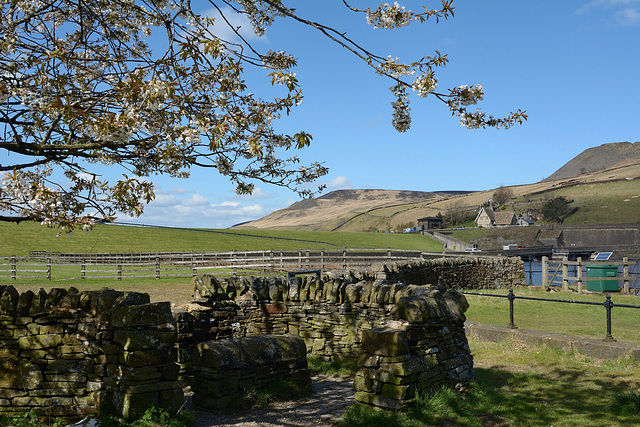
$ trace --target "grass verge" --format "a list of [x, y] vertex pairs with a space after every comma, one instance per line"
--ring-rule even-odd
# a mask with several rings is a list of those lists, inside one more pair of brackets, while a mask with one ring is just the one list
[[640, 386], [640, 364], [629, 360], [607, 360], [591, 359], [574, 352], [565, 352], [552, 348], [515, 346], [511, 343], [489, 343], [471, 339], [470, 344], [474, 356], [477, 382], [460, 392], [444, 388], [419, 396], [415, 410], [408, 413], [375, 410], [358, 406], [351, 407], [340, 422], [341, 426], [382, 426], [386, 427], [455, 426], [589, 426], [640, 425], [639, 396], [637, 391]]
[[[192, 427], [195, 423], [195, 413], [191, 411], [182, 411], [172, 417], [169, 413], [162, 409], [150, 407], [143, 415], [140, 419], [128, 423], [120, 421], [113, 417], [107, 416], [101, 416], [96, 419], [98, 427]], [[65, 423], [52, 421], [47, 417], [39, 417], [33, 413], [24, 413], [24, 414], [10, 417], [4, 416], [0, 416], [0, 427], [63, 427]]]
[[[532, 286], [530, 287], [518, 287], [513, 290], [516, 297], [514, 304], [514, 323], [519, 328], [590, 338], [603, 339], [606, 335], [606, 311], [604, 307], [605, 294], [578, 294], [562, 292], [546, 292], [540, 287]], [[637, 332], [637, 320], [640, 313], [640, 309], [617, 307], [615, 304], [640, 305], [640, 298], [634, 296], [611, 293], [611, 297], [614, 304], [612, 312], [612, 335], [619, 341], [640, 344], [640, 337]], [[466, 294], [470, 307], [466, 313], [468, 321], [504, 326], [509, 326], [509, 303], [507, 299]], [[517, 296], [563, 300], [596, 302], [601, 306], [541, 301], [517, 300]], [[507, 295], [508, 290], [504, 289], [471, 290], [468, 292]]]
[[0, 250], [0, 256], [27, 256], [30, 251], [42, 251], [66, 253], [113, 253], [219, 251], [246, 250], [250, 251], [263, 250], [325, 249], [350, 248], [382, 249], [386, 248], [442, 252], [442, 245], [428, 237], [418, 234], [398, 234], [351, 232], [336, 232], [281, 230], [232, 230], [152, 228], [110, 225], [96, 225], [93, 231], [58, 235], [59, 230], [46, 228], [38, 223], [25, 222], [18, 225], [0, 222], [0, 241], [4, 242]]
[[355, 373], [359, 367], [357, 358], [352, 358], [335, 361], [327, 361], [311, 356], [307, 358], [309, 369], [313, 375], [323, 375], [347, 377], [351, 377], [355, 375]]

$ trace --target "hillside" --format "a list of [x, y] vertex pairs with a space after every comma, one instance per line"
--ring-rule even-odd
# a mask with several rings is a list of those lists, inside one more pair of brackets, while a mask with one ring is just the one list
[[[279, 210], [258, 220], [238, 225], [233, 228], [242, 229], [250, 228], [267, 229], [288, 229], [324, 231], [344, 230], [343, 226], [355, 217], [366, 215], [372, 210], [378, 210], [384, 208], [395, 210], [399, 209], [403, 206], [424, 203], [466, 193], [461, 191], [426, 192], [414, 191], [402, 191], [371, 189], [363, 189], [359, 190], [338, 190], [314, 199], [306, 199], [295, 203], [287, 208]], [[363, 228], [357, 231], [370, 231]]]
[[[610, 143], [586, 150], [541, 182], [510, 187], [514, 195], [513, 206], [518, 213], [538, 209], [550, 198], [561, 196], [573, 201], [571, 208], [578, 208], [577, 212], [567, 219], [567, 223], [581, 224], [620, 223], [636, 223], [640, 221], [640, 142], [632, 143]], [[408, 223], [415, 223], [419, 218], [444, 214], [454, 205], [464, 208], [471, 216], [486, 199], [491, 199], [495, 189], [477, 192], [417, 192], [382, 190], [338, 190], [315, 199], [301, 201], [258, 220], [242, 224], [236, 228], [341, 231], [370, 231], [392, 229]]]
[[590, 173], [612, 168], [622, 165], [640, 161], [640, 142], [633, 143], [627, 142], [613, 143], [605, 144], [585, 150], [567, 163], [543, 181], [544, 182], [577, 177], [586, 173]]

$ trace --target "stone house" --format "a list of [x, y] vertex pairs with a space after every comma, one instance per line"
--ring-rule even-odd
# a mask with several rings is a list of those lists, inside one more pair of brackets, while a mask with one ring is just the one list
[[514, 212], [500, 211], [495, 211], [491, 205], [487, 207], [482, 206], [475, 220], [479, 228], [480, 227], [493, 227], [517, 225], [518, 221], [518, 218]]
[[442, 218], [438, 217], [424, 217], [417, 220], [418, 224], [417, 231], [422, 231], [441, 228], [442, 224]]

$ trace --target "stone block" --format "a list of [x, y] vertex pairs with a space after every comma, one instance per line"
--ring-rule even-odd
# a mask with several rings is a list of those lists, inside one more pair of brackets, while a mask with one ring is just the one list
[[17, 290], [12, 286], [4, 286], [0, 294], [0, 315], [6, 315], [10, 317], [16, 317], [16, 311], [18, 303], [19, 298], [19, 294]]
[[413, 399], [415, 396], [415, 386], [413, 383], [404, 385], [389, 383], [384, 383], [380, 392], [381, 395], [392, 399], [401, 400]]
[[43, 376], [39, 366], [21, 358], [15, 357], [0, 359], [0, 371], [3, 375], [0, 375], [0, 388], [28, 390], [36, 389], [43, 383]]
[[374, 406], [386, 409], [397, 410], [403, 410], [408, 408], [415, 404], [415, 399], [399, 400], [380, 395], [373, 393], [369, 393], [361, 391], [357, 391], [355, 394], [355, 400], [360, 403], [370, 406]]
[[289, 283], [288, 300], [293, 301], [300, 301], [300, 285], [301, 281], [299, 277], [294, 277], [292, 278], [291, 278]]
[[43, 335], [30, 335], [18, 338], [18, 342], [19, 348], [25, 350], [30, 350], [47, 349], [56, 347], [61, 344], [62, 340], [62, 336], [58, 334], [45, 334]]
[[130, 367], [141, 367], [155, 365], [159, 365], [171, 363], [177, 360], [177, 350], [174, 348], [162, 348], [155, 350], [127, 351], [120, 351], [118, 359], [120, 363]]
[[412, 357], [407, 361], [403, 362], [389, 363], [381, 363], [380, 368], [382, 370], [390, 373], [397, 376], [404, 377], [410, 376], [414, 374], [418, 374], [425, 370], [425, 367], [421, 359], [417, 357]]
[[266, 314], [279, 314], [286, 313], [287, 311], [287, 306], [283, 303], [279, 303], [271, 304], [261, 303], [260, 306], [262, 312]]
[[156, 330], [138, 329], [118, 329], [114, 331], [114, 341], [122, 346], [123, 349], [129, 351], [145, 350], [150, 349], [155, 349], [159, 347], [163, 333]]
[[356, 375], [354, 379], [354, 389], [357, 391], [362, 391], [370, 393], [380, 393], [383, 383], [367, 375], [366, 372], [361, 372], [359, 371]]
[[376, 377], [380, 382], [386, 383], [400, 385], [412, 384], [418, 381], [420, 374], [416, 373], [412, 374], [408, 376], [398, 376], [390, 372], [380, 370], [376, 372]]
[[35, 294], [32, 290], [28, 290], [19, 295], [18, 301], [16, 309], [16, 315], [19, 317], [24, 317], [29, 316], [31, 305]]
[[111, 324], [116, 328], [124, 327], [147, 326], [155, 326], [161, 324], [173, 322], [170, 304], [169, 302], [159, 302], [140, 305], [118, 307], [112, 310], [110, 314]]
[[121, 391], [131, 394], [139, 394], [152, 393], [162, 391], [182, 390], [182, 381], [155, 381], [146, 383], [137, 381], [129, 383], [125, 384], [121, 383], [120, 386]]
[[144, 413], [148, 409], [152, 406], [158, 406], [159, 402], [158, 393], [150, 393], [136, 394], [117, 392], [114, 395], [114, 407], [118, 408], [119, 416], [128, 421], [139, 419]]
[[194, 351], [192, 360], [195, 365], [201, 365], [215, 368], [219, 368], [225, 366], [229, 367], [237, 365], [241, 360], [241, 349], [237, 344], [229, 340], [220, 340], [222, 341], [202, 343], [197, 345]]
[[29, 315], [35, 315], [40, 313], [43, 311], [45, 302], [47, 297], [47, 293], [41, 288], [37, 293], [35, 293], [32, 299], [30, 308]]
[[275, 302], [284, 301], [282, 288], [281, 290], [276, 284], [273, 284], [268, 286], [269, 292], [269, 298], [270, 300]]
[[345, 293], [347, 302], [356, 303], [360, 302], [360, 298], [363, 288], [363, 284], [348, 284], [345, 288]]
[[106, 375], [110, 378], [129, 382], [142, 381], [159, 380], [162, 376], [162, 368], [156, 365], [150, 366], [134, 367], [118, 365], [107, 365], [106, 370]]
[[387, 356], [397, 356], [409, 353], [409, 347], [406, 330], [377, 328], [378, 329], [366, 330], [362, 331], [362, 348], [365, 353]]
[[67, 295], [68, 291], [67, 289], [59, 288], [52, 288], [47, 295], [44, 306], [44, 308], [49, 309], [58, 306], [59, 302]]

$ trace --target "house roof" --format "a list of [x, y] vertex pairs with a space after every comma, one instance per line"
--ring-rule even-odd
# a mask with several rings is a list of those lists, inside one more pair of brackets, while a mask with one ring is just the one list
[[475, 221], [477, 222], [479, 218], [483, 211], [487, 214], [491, 221], [492, 222], [496, 221], [495, 220], [494, 212], [492, 208], [490, 207], [481, 207], [481, 208], [477, 216]]
[[488, 207], [482, 207], [479, 212], [476, 218], [476, 223], [483, 211], [485, 212], [491, 221], [492, 225], [511, 225], [515, 216], [515, 212], [498, 211], [494, 211], [491, 206]]
[[494, 212], [495, 221], [496, 225], [510, 225], [513, 221], [515, 214], [514, 212], [508, 212], [504, 211], [506, 212]]

